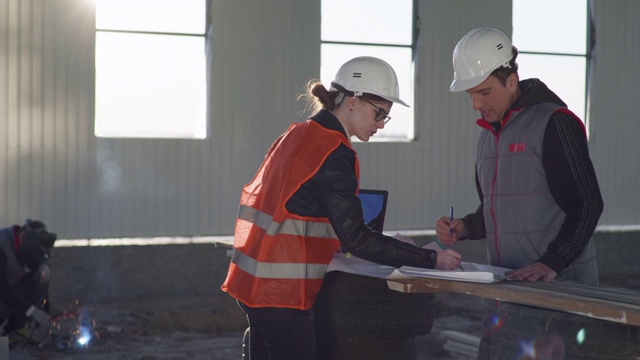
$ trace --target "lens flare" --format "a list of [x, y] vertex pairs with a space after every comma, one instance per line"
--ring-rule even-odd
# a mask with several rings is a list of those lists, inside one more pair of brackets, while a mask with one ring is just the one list
[[488, 324], [488, 328], [486, 324], [485, 327], [485, 336], [490, 336], [494, 334], [499, 331], [502, 327], [504, 323], [505, 319], [498, 316], [499, 315], [495, 315], [489, 320]]
[[565, 357], [566, 351], [564, 342], [560, 336], [556, 335], [544, 335], [529, 341], [519, 340], [520, 353], [517, 359], [521, 360], [544, 359], [564, 359]]
[[521, 355], [518, 359], [535, 359], [536, 354], [535, 349], [534, 341], [526, 341], [520, 340], [519, 342], [519, 346], [521, 351]]
[[580, 345], [585, 341], [586, 337], [586, 332], [584, 328], [582, 328], [582, 329], [578, 331], [576, 338], [577, 343]]

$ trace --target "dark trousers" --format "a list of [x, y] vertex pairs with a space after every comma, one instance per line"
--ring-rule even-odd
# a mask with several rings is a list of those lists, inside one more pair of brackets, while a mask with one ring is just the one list
[[251, 360], [313, 360], [317, 359], [316, 335], [313, 314], [312, 310], [301, 310], [282, 308], [251, 308], [239, 301], [238, 303], [246, 315], [249, 323], [249, 352]]
[[[33, 272], [26, 275], [15, 285], [11, 287], [31, 304], [48, 312], [49, 304], [45, 300], [48, 294], [50, 271], [48, 264], [42, 264], [37, 272]], [[24, 326], [27, 321], [27, 316], [23, 313], [19, 313], [9, 307], [6, 303], [0, 302], [0, 326], [3, 322], [8, 321], [3, 330], [7, 333], [20, 328]]]

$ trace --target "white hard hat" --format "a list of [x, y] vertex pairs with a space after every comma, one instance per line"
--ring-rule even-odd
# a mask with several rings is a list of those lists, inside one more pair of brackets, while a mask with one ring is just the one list
[[398, 82], [395, 71], [387, 62], [375, 57], [362, 56], [351, 59], [342, 65], [338, 71], [331, 85], [331, 91], [336, 90], [343, 90], [338, 87], [341, 87], [349, 91], [354, 92], [355, 96], [360, 96], [365, 93], [376, 95], [389, 101], [409, 107], [406, 103], [399, 98], [399, 89]]
[[453, 55], [454, 78], [450, 86], [450, 92], [458, 92], [467, 90], [480, 84], [488, 78], [493, 71], [501, 67], [510, 67], [509, 63], [514, 54], [511, 42], [503, 33], [495, 29], [485, 28], [479, 28], [470, 31], [459, 41], [454, 50]]

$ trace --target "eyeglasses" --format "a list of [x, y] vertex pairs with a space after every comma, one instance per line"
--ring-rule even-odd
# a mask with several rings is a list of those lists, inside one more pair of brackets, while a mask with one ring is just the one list
[[375, 118], [376, 121], [384, 121], [384, 124], [387, 124], [391, 119], [391, 117], [387, 114], [385, 110], [375, 105], [369, 101], [364, 98], [361, 99], [366, 102], [375, 108], [377, 111]]

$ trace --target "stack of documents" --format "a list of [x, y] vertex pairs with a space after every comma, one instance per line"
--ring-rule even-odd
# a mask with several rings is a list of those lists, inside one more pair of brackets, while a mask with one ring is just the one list
[[428, 269], [405, 266], [398, 268], [377, 264], [358, 258], [354, 256], [341, 253], [336, 253], [330, 263], [327, 271], [339, 271], [385, 279], [422, 278], [435, 278], [466, 282], [485, 283], [499, 282], [506, 279], [505, 272], [510, 271], [509, 269], [487, 265], [463, 262], [462, 265], [465, 271], [457, 270], [448, 271], [444, 270]]

